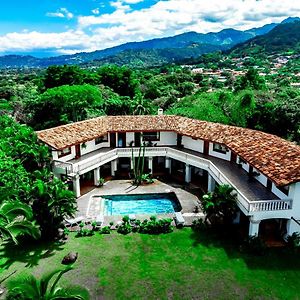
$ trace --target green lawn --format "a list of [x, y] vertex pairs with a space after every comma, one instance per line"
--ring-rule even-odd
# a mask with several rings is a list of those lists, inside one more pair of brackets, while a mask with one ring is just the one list
[[125, 236], [115, 233], [108, 235], [97, 234], [92, 237], [76, 238], [72, 235], [67, 243], [60, 246], [56, 245], [46, 246], [32, 245], [31, 249], [24, 247], [18, 249], [0, 248], [0, 255], [1, 278], [17, 270], [13, 276], [23, 276], [27, 273], [41, 274], [59, 267], [62, 257], [70, 251], [79, 251], [79, 257], [76, 263], [76, 269], [66, 274], [61, 283], [79, 284], [88, 288], [93, 299], [218, 299], [300, 299], [300, 262], [298, 254], [292, 254], [285, 250], [274, 250], [261, 257], [250, 256], [240, 252], [234, 247], [204, 233], [197, 234], [188, 228], [169, 234], [156, 236], [137, 234], [132, 234]]

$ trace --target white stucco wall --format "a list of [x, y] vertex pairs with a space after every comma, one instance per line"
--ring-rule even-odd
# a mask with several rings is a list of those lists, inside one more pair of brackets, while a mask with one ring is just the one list
[[293, 215], [295, 219], [300, 220], [300, 182], [298, 182], [290, 185], [288, 198], [292, 198], [293, 200]]
[[231, 151], [229, 150], [224, 154], [213, 150], [213, 143], [210, 142], [209, 145], [209, 155], [225, 160], [230, 161], [231, 159]]
[[52, 151], [52, 154], [53, 160], [59, 160], [64, 162], [74, 159], [76, 154], [75, 150], [75, 146], [72, 146], [71, 149], [71, 154], [59, 158], [58, 155], [58, 151]]
[[81, 155], [84, 155], [91, 152], [101, 148], [108, 147], [109, 147], [110, 143], [109, 142], [109, 135], [108, 138], [108, 142], [103, 142], [101, 143], [96, 145], [95, 142], [95, 140], [88, 141], [84, 143], [85, 145], [85, 147], [82, 146], [83, 144], [80, 145]]
[[199, 139], [196, 140], [191, 138], [192, 137], [183, 136], [182, 139], [182, 143], [185, 148], [202, 153], [203, 153], [204, 149], [204, 141]]
[[156, 142], [158, 146], [170, 145], [176, 145], [177, 143], [177, 134], [174, 132], [162, 132], [164, 131], [160, 132], [160, 140], [158, 141], [153, 141], [153, 144], [156, 144]]

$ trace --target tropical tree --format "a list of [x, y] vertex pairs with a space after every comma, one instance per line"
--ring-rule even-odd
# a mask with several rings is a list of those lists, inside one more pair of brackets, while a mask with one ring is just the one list
[[36, 135], [31, 128], [25, 125], [22, 125], [13, 120], [11, 117], [6, 116], [2, 116], [0, 119], [0, 153], [6, 154], [7, 158], [8, 156], [15, 160], [19, 160], [21, 165], [25, 168], [26, 171], [31, 172], [35, 170], [45, 168], [48, 163], [49, 166], [49, 150], [46, 146], [39, 143]]
[[18, 237], [22, 235], [30, 236], [36, 239], [40, 238], [40, 232], [38, 227], [33, 220], [33, 213], [31, 207], [26, 204], [22, 203], [18, 201], [4, 201], [0, 206], [0, 235], [1, 239], [6, 240], [12, 241], [13, 243], [18, 244]]
[[134, 98], [132, 102], [132, 107], [133, 115], [147, 115], [151, 113], [151, 106], [149, 102], [150, 101], [145, 100], [141, 93], [138, 93]]
[[201, 200], [202, 208], [206, 215], [205, 219], [206, 223], [208, 220], [212, 223], [222, 223], [229, 224], [233, 219], [236, 214], [237, 210], [237, 197], [234, 192], [234, 188], [228, 185], [219, 185], [215, 188], [214, 192], [210, 192], [204, 195]]
[[63, 219], [74, 216], [77, 207], [76, 204], [76, 200], [73, 192], [66, 189], [65, 184], [60, 180], [54, 177], [50, 172], [46, 171], [43, 172], [37, 171], [33, 175], [37, 178], [33, 184], [33, 191], [32, 196], [33, 202], [32, 206], [35, 218], [40, 226], [42, 239], [50, 240], [56, 237], [58, 232], [58, 229], [62, 227]]
[[98, 73], [100, 80], [99, 78], [100, 83], [113, 89], [117, 93], [121, 96], [128, 96], [132, 99], [134, 97], [139, 88], [139, 82], [134, 71], [133, 71], [127, 67], [119, 67], [115, 65], [107, 65], [98, 69]]
[[65, 85], [49, 89], [41, 95], [37, 100], [27, 103], [26, 111], [31, 115], [31, 120], [30, 124], [36, 129], [42, 129], [78, 121], [83, 120], [87, 118], [87, 109], [89, 108], [101, 106], [103, 103], [102, 95], [98, 87], [86, 84], [84, 85]]
[[56, 270], [44, 275], [41, 279], [37, 279], [34, 275], [30, 275], [26, 277], [21, 277], [11, 281], [7, 285], [8, 289], [7, 300], [16, 300], [14, 299], [23, 300], [61, 300], [65, 299], [70, 300], [84, 300], [89, 299], [89, 295], [87, 291], [83, 288], [74, 286], [62, 287], [58, 286], [59, 281], [63, 275], [73, 269], [72, 264], [61, 270]]
[[47, 89], [65, 85], [79, 85], [83, 84], [84, 80], [84, 71], [77, 66], [70, 66], [64, 65], [66, 66], [52, 66], [48, 67], [45, 73], [43, 80], [43, 88]]
[[257, 70], [253, 68], [249, 68], [249, 69], [246, 74], [237, 81], [235, 85], [235, 90], [237, 91], [252, 88], [255, 90], [265, 90], [266, 88], [266, 86], [264, 78], [260, 76]]

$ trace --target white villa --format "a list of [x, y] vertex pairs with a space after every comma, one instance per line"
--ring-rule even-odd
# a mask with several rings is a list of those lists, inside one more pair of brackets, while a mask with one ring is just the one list
[[238, 200], [238, 205], [242, 213], [249, 218], [249, 235], [257, 235], [259, 231], [259, 225], [262, 220], [275, 219], [285, 227], [288, 235], [300, 231], [300, 147], [292, 143], [273, 135], [254, 130], [196, 120], [178, 116], [160, 115], [154, 116], [106, 116], [52, 128], [37, 132], [39, 139], [51, 148], [53, 160], [53, 171], [58, 176], [71, 178], [73, 183], [73, 189], [77, 197], [81, 197], [81, 189], [86, 178], [92, 178], [95, 186], [101, 177], [109, 173], [109, 176], [127, 175], [132, 167], [132, 147], [136, 157], [142, 141], [146, 142], [145, 158], [148, 171], [155, 176], [164, 173], [182, 180], [187, 183], [205, 183], [207, 191], [213, 191], [216, 184], [229, 184], [236, 189]]

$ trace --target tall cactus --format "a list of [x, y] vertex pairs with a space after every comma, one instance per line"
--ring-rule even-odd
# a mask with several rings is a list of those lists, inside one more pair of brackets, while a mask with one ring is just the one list
[[145, 143], [141, 143], [141, 144], [139, 147], [137, 162], [135, 160], [133, 148], [132, 149], [132, 153], [133, 171], [133, 177], [134, 175], [133, 184], [139, 186], [140, 185], [142, 181], [142, 177], [144, 172], [144, 168], [145, 152]]

